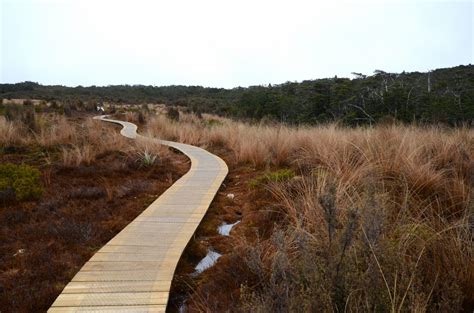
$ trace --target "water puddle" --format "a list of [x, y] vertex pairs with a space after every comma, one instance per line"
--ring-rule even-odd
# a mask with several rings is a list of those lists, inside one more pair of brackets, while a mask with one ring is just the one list
[[221, 235], [225, 236], [229, 236], [230, 232], [234, 226], [240, 223], [240, 220], [232, 224], [225, 224], [227, 223], [220, 224], [222, 225], [218, 227], [218, 233]]
[[215, 264], [216, 261], [222, 256], [220, 253], [210, 250], [208, 250], [208, 252], [206, 256], [196, 265], [194, 274], [192, 275], [197, 275], [201, 273]]
[[[215, 251], [209, 249], [207, 254], [195, 267], [195, 271], [190, 276], [195, 277], [214, 265], [218, 259], [223, 255]], [[219, 234], [223, 236], [230, 236], [231, 229], [242, 221], [239, 220], [232, 224], [222, 223], [217, 229]], [[179, 307], [179, 313], [183, 313], [187, 312], [186, 300], [184, 300]]]
[[186, 301], [184, 301], [180, 306], [178, 311], [179, 313], [183, 313], [187, 312], [187, 308]]

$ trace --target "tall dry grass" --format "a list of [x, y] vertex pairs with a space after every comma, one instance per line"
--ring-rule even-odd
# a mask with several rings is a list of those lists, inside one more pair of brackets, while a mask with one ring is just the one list
[[179, 123], [171, 121], [162, 114], [149, 119], [146, 130], [148, 134], [165, 139], [174, 140], [191, 144], [212, 147], [224, 146], [231, 152], [236, 162], [248, 162], [255, 166], [274, 165], [278, 166], [298, 162], [322, 165], [340, 173], [347, 167], [357, 167], [359, 162], [364, 165], [381, 166], [387, 170], [401, 166], [408, 170], [412, 167], [418, 168], [420, 164], [435, 171], [446, 165], [452, 170], [453, 157], [451, 154], [454, 148], [455, 157], [467, 160], [460, 160], [463, 166], [467, 166], [474, 151], [474, 130], [465, 128], [445, 129], [437, 127], [423, 127], [394, 125], [371, 128], [343, 128], [333, 124], [311, 127], [290, 127], [282, 125], [257, 125], [247, 124], [205, 114], [202, 120], [191, 114], [182, 114]]
[[[243, 238], [234, 255], [240, 264], [247, 264], [240, 299], [234, 300], [234, 307], [249, 312], [367, 311], [388, 312], [437, 312], [460, 311], [463, 305], [474, 304], [474, 203], [472, 199], [472, 187], [474, 183], [474, 130], [466, 128], [451, 129], [397, 125], [353, 128], [342, 128], [334, 124], [312, 127], [290, 127], [282, 125], [252, 125], [209, 116], [200, 119], [195, 116], [182, 114], [179, 124], [160, 116], [149, 119], [147, 131], [151, 135], [201, 146], [216, 150], [222, 147], [228, 151], [227, 161], [232, 166], [243, 163], [262, 168], [292, 167], [301, 176], [287, 183], [274, 183], [267, 186], [283, 216], [270, 238]], [[201, 310], [212, 308], [212, 294], [197, 294], [194, 299], [207, 299], [196, 306]]]
[[71, 120], [62, 115], [36, 115], [36, 129], [33, 131], [19, 121], [13, 122], [8, 121], [0, 117], [0, 143], [1, 147], [17, 146], [34, 147], [40, 147], [54, 155], [57, 154], [60, 162], [66, 166], [72, 166], [87, 165], [96, 160], [98, 156], [102, 155], [107, 152], [116, 151], [120, 151], [140, 161], [140, 154], [146, 153], [161, 158], [166, 158], [168, 155], [168, 150], [157, 143], [149, 142], [131, 141], [121, 136], [119, 132], [103, 122], [90, 119], [80, 120]]

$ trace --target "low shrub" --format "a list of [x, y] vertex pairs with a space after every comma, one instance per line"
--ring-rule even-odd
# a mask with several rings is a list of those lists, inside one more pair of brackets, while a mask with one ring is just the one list
[[249, 182], [249, 186], [252, 188], [272, 182], [281, 182], [286, 181], [296, 176], [293, 170], [289, 169], [282, 169], [280, 170], [266, 173], [257, 177]]
[[22, 107], [18, 105], [14, 104], [6, 104], [4, 107], [4, 115], [6, 120], [9, 121], [14, 121], [21, 120], [22, 111]]
[[14, 188], [9, 187], [5, 189], [0, 191], [0, 202], [3, 203], [8, 203], [13, 201], [14, 199], [15, 201], [15, 193], [13, 189]]
[[0, 192], [5, 195], [11, 196], [12, 191], [15, 195], [15, 199], [19, 201], [29, 200], [39, 198], [43, 191], [40, 182], [40, 171], [28, 165], [16, 165], [9, 163], [0, 165]]
[[221, 126], [225, 125], [220, 121], [216, 119], [211, 119], [213, 118], [206, 120], [205, 119], [204, 123], [207, 127], [212, 128], [210, 127]]
[[167, 110], [167, 117], [171, 120], [175, 121], [179, 121], [180, 117], [180, 115], [179, 111], [175, 108], [172, 107]]
[[146, 123], [146, 119], [145, 115], [147, 114], [146, 112], [144, 113], [141, 109], [138, 113], [138, 122], [141, 126], [142, 125]]
[[18, 209], [10, 211], [6, 211], [4, 215], [4, 221], [9, 225], [15, 225], [24, 223], [28, 221], [29, 219], [29, 215], [25, 210], [19, 209]]
[[65, 103], [63, 106], [63, 114], [68, 117], [71, 117], [72, 115], [73, 110], [74, 112], [74, 108], [72, 104], [70, 103]]
[[20, 121], [30, 130], [34, 131], [36, 128], [36, 119], [35, 110], [34, 106], [32, 102], [27, 100], [21, 105], [13, 104], [9, 104], [5, 105], [4, 110], [4, 116], [7, 121], [16, 122]]
[[146, 150], [145, 151], [137, 153], [138, 157], [137, 158], [137, 162], [141, 165], [145, 167], [148, 167], [154, 165], [154, 164], [159, 162], [159, 158], [158, 155], [152, 153]]
[[106, 196], [106, 192], [103, 188], [95, 187], [80, 187], [70, 192], [69, 196], [72, 198], [81, 199], [98, 199]]
[[22, 117], [22, 121], [27, 127], [30, 131], [34, 131], [37, 129], [35, 108], [34, 108], [33, 104], [26, 104], [28, 105], [24, 105], [24, 111]]
[[[396, 216], [390, 216], [392, 202], [371, 183], [367, 183], [361, 197], [348, 199], [348, 195], [337, 191], [337, 184], [329, 179], [307, 177], [303, 188], [296, 193], [279, 185], [278, 200], [287, 211], [287, 216], [292, 218], [288, 225], [275, 228], [269, 239], [258, 238], [257, 242], [248, 241], [244, 246], [244, 251], [235, 252], [243, 259], [240, 263], [246, 265], [247, 281], [241, 285], [240, 308], [242, 312], [360, 312], [462, 312], [463, 300], [468, 300], [462, 293], [463, 288], [469, 289], [469, 267], [460, 265], [471, 263], [472, 241], [468, 232], [469, 224], [463, 219], [456, 226], [440, 225], [439, 232], [433, 229], [434, 223], [428, 217], [418, 220], [409, 218], [398, 212]], [[299, 209], [294, 211], [290, 207]]]
[[93, 238], [96, 235], [97, 229], [92, 222], [82, 222], [70, 219], [71, 220], [65, 219], [53, 227], [54, 231], [60, 239], [61, 238], [66, 243], [70, 245], [73, 244], [83, 244], [87, 242]]
[[122, 186], [118, 187], [115, 193], [118, 198], [124, 198], [139, 193], [140, 191], [147, 190], [151, 185], [149, 181], [137, 180], [132, 180], [124, 183]]

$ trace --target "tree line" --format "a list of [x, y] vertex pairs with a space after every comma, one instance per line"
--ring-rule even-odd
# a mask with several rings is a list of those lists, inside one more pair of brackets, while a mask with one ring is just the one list
[[386, 120], [396, 120], [408, 123], [441, 123], [449, 125], [474, 125], [474, 66], [470, 64], [434, 70], [429, 72], [391, 73], [376, 69], [371, 76], [353, 72], [354, 78], [332, 78], [309, 80], [264, 86], [239, 87], [230, 89], [172, 85], [168, 86], [123, 85], [82, 87], [47, 86], [32, 82], [25, 82], [14, 84], [0, 84], [0, 98], [7, 98], [37, 99], [67, 103], [83, 102], [108, 102], [129, 104], [156, 103], [184, 106], [195, 112], [206, 112], [252, 120], [270, 119], [291, 124], [311, 124], [330, 121], [337, 121], [350, 125], [371, 124]]

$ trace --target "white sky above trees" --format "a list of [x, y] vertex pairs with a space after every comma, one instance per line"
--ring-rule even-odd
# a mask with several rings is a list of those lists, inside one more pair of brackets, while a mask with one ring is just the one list
[[278, 1], [241, 0], [237, 1], [131, 0], [127, 1], [85, 0], [0, 0], [0, 83], [12, 83], [26, 81], [74, 86], [125, 84], [166, 85], [176, 84], [221, 87], [245, 86], [338, 76], [350, 78], [352, 72], [370, 74], [376, 69], [394, 72], [417, 71], [474, 63], [473, 22], [474, 6], [472, 1], [426, 1], [422, 0], [390, 1], [302, 1], [298, 0]]

